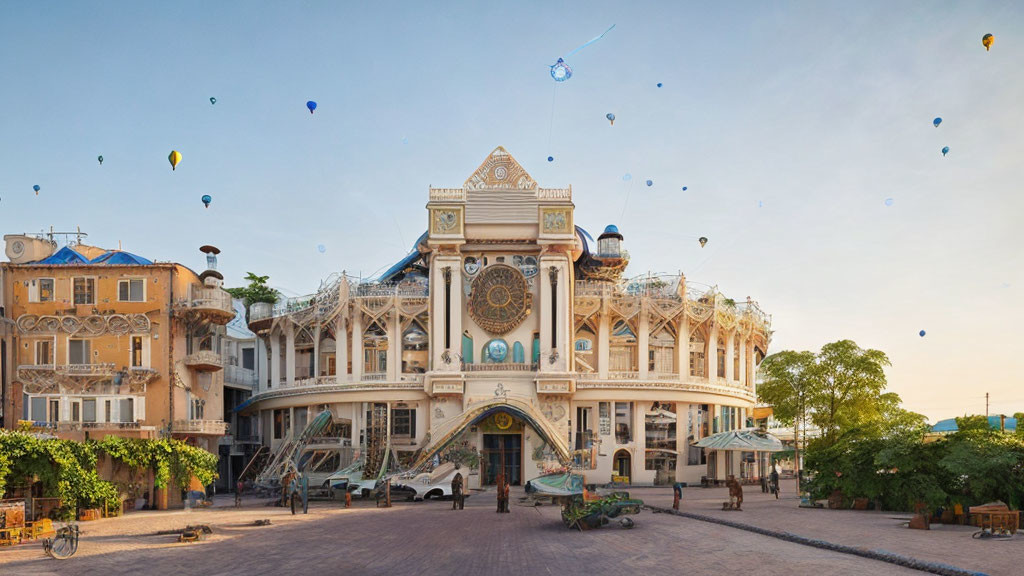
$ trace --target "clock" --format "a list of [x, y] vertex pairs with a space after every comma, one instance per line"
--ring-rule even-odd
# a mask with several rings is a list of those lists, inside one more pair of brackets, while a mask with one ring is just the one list
[[526, 278], [517, 268], [503, 264], [494, 264], [483, 269], [472, 282], [468, 305], [470, 317], [489, 334], [504, 335], [516, 328], [529, 315], [533, 297], [529, 292]]

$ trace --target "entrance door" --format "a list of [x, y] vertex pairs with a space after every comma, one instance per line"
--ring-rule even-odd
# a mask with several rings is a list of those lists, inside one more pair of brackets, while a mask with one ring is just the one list
[[518, 434], [483, 434], [482, 472], [484, 485], [495, 485], [498, 474], [505, 472], [507, 481], [512, 485], [521, 485], [522, 437]]
[[615, 453], [614, 460], [614, 475], [613, 482], [630, 483], [631, 469], [631, 454], [626, 450], [620, 450]]

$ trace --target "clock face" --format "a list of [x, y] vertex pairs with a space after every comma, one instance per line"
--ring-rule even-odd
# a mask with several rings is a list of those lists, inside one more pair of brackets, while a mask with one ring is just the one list
[[482, 270], [473, 282], [469, 299], [469, 312], [474, 321], [488, 333], [500, 335], [506, 334], [518, 326], [530, 312], [531, 296], [528, 291], [526, 279], [518, 269], [504, 264], [494, 264]]

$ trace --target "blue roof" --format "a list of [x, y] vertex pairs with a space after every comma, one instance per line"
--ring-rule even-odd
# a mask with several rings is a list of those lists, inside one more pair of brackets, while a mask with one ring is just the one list
[[606, 234], [610, 233], [619, 234], [619, 231], [616, 225], [610, 224], [605, 228], [604, 233]]
[[415, 242], [410, 253], [378, 277], [377, 282], [387, 282], [422, 256], [418, 249], [419, 244], [426, 239], [428, 232], [424, 232]]
[[583, 252], [588, 253], [589, 251], [589, 246], [587, 240], [588, 238], [592, 243], [594, 240], [588, 232], [584, 229], [577, 225], [575, 228], [578, 237], [581, 241], [583, 245]]
[[50, 256], [42, 260], [38, 261], [38, 264], [51, 265], [81, 265], [90, 263], [83, 256], [66, 245]]
[[[958, 428], [955, 417], [949, 419], [941, 420], [931, 427], [931, 432], [956, 432]], [[1000, 415], [990, 415], [988, 418], [990, 428], [999, 430], [1000, 424]], [[1017, 428], [1017, 422], [1015, 418], [1011, 417], [1006, 417], [1005, 424], [1006, 431], [1015, 431]]]
[[50, 256], [35, 263], [46, 265], [153, 265], [152, 261], [127, 252], [116, 250], [108, 251], [91, 260], [87, 260], [83, 255], [66, 245]]
[[90, 261], [89, 264], [108, 265], [151, 265], [154, 263], [149, 260], [125, 251], [115, 250], [113, 251], [108, 251]]

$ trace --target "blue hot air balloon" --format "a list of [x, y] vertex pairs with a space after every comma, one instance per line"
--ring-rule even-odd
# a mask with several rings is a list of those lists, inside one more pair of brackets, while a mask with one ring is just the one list
[[210, 97], [209, 99], [211, 103], [211, 105], [215, 105], [217, 101], [218, 100], [214, 97]]
[[936, 127], [938, 127], [942, 122], [942, 118], [940, 117], [936, 117], [933, 121], [933, 125]]
[[926, 334], [925, 330], [921, 330], [919, 333], [920, 338], [921, 337], [924, 337]]
[[34, 189], [36, 195], [38, 195], [40, 190], [41, 189], [39, 185], [34, 185], [33, 187], [33, 191]]
[[653, 180], [649, 179], [647, 180], [646, 181], [646, 185], [649, 187], [653, 186]]
[[887, 198], [884, 200], [884, 204], [887, 206], [892, 206], [894, 202], [893, 198]]
[[553, 156], [548, 156], [547, 159], [548, 162], [553, 162], [554, 159]]
[[606, 113], [606, 119], [608, 119], [611, 125], [614, 125], [615, 117], [616, 116], [612, 113], [608, 113], [607, 115]]
[[688, 188], [685, 186], [683, 186], [682, 189], [682, 191], [687, 191]]
[[309, 110], [312, 115], [317, 107], [317, 103], [314, 101], [307, 101], [306, 105]]
[[204, 195], [200, 198], [206, 208], [208, 208], [210, 204], [212, 201], [212, 197], [209, 195]]
[[322, 244], [318, 244], [317, 248], [320, 253], [325, 253], [326, 251], [326, 246]]
[[944, 146], [941, 151], [944, 157], [945, 156], [946, 156], [950, 150], [948, 146]]
[[660, 88], [664, 85], [660, 82], [658, 84], [657, 82], [657, 87]]

